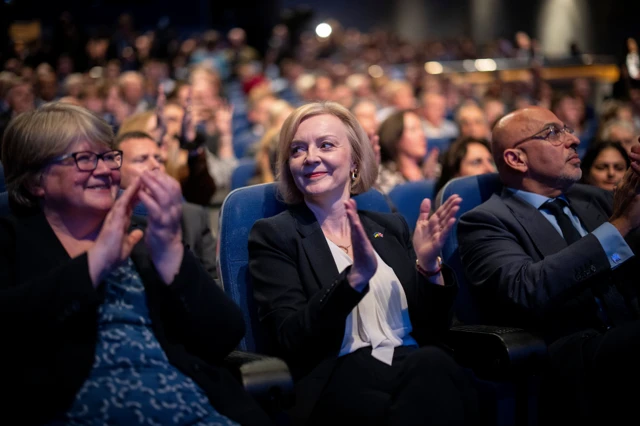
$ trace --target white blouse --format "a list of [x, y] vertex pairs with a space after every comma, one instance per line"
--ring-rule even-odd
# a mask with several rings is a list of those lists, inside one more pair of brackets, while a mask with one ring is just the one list
[[[369, 291], [347, 317], [344, 336], [339, 356], [351, 353], [363, 347], [371, 346], [373, 357], [386, 364], [392, 365], [394, 347], [416, 345], [418, 344], [410, 335], [412, 327], [409, 317], [406, 295], [402, 286], [394, 271], [375, 253], [378, 264], [376, 272], [369, 282]], [[352, 264], [352, 259], [340, 248], [334, 243], [327, 239], [330, 249], [338, 270], [341, 272]]]

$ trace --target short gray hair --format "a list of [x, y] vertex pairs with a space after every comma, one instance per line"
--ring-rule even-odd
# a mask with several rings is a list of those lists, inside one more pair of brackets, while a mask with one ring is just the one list
[[103, 145], [111, 149], [114, 147], [114, 135], [110, 126], [103, 120], [85, 108], [67, 103], [53, 102], [44, 105], [38, 109], [20, 114], [9, 123], [4, 134], [2, 145], [2, 158], [7, 189], [10, 199], [18, 205], [31, 208], [38, 204], [38, 198], [29, 190], [30, 185], [38, 181], [43, 167], [53, 158], [62, 154], [74, 143], [84, 140]]

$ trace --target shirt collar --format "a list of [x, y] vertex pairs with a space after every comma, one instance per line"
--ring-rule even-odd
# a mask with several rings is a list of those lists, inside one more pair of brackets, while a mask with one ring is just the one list
[[[513, 188], [506, 188], [516, 196], [525, 201], [537, 209], [539, 209], [542, 205], [548, 201], [554, 199], [539, 194], [522, 190], [518, 190]], [[564, 194], [558, 197], [563, 200], [568, 204], [569, 204], [567, 199]]]

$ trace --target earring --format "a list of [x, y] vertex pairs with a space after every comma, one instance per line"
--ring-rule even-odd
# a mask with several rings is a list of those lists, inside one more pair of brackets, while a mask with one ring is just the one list
[[357, 168], [351, 171], [351, 178], [352, 184], [357, 178]]

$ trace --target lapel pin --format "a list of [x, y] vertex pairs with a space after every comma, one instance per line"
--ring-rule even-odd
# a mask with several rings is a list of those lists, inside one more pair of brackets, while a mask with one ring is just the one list
[[375, 232], [373, 236], [375, 238], [383, 238], [383, 234], [380, 232]]

